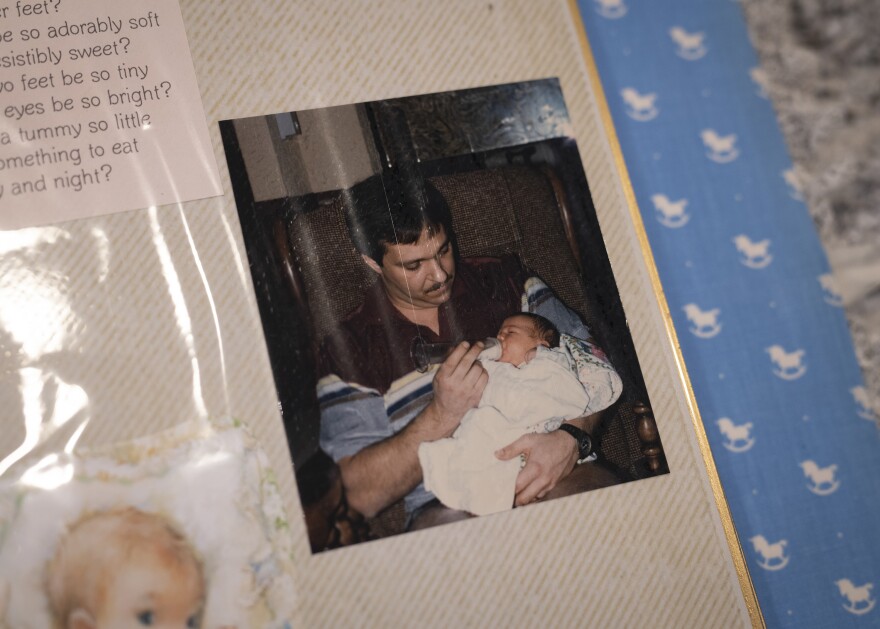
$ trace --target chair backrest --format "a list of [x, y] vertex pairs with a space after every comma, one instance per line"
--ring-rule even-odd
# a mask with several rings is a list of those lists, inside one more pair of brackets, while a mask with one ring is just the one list
[[366, 290], [377, 280], [376, 276], [364, 263], [351, 242], [345, 222], [342, 196], [337, 196], [331, 203], [311, 211], [297, 214], [290, 223], [289, 238], [293, 261], [293, 270], [306, 298], [313, 338], [317, 343], [333, 330], [337, 323], [362, 302]]
[[566, 234], [563, 199], [557, 196], [549, 176], [537, 167], [512, 166], [434, 178], [432, 182], [449, 202], [462, 256], [496, 256], [515, 252], [524, 265], [544, 280], [563, 301], [588, 321], [592, 318], [592, 311], [584, 293], [576, 259]]

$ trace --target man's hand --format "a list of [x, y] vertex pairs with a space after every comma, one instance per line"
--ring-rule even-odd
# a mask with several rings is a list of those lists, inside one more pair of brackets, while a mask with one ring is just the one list
[[466, 342], [461, 342], [450, 354], [440, 367], [433, 381], [435, 418], [440, 424], [440, 429], [444, 436], [450, 436], [458, 426], [465, 413], [478, 405], [488, 379], [488, 374], [476, 358], [483, 349], [483, 344], [479, 342], [472, 346]]
[[357, 511], [367, 517], [371, 517], [411, 491], [423, 479], [417, 453], [420, 443], [450, 436], [458, 426], [467, 411], [477, 405], [488, 380], [488, 375], [476, 358], [483, 348], [482, 342], [472, 346], [466, 342], [458, 345], [440, 367], [433, 381], [434, 399], [418, 416], [396, 435], [368, 446], [352, 456], [340, 459], [339, 464], [349, 504]]
[[544, 497], [559, 481], [570, 473], [574, 467], [578, 457], [577, 443], [572, 437], [560, 430], [545, 434], [535, 433], [525, 435], [495, 453], [497, 458], [506, 461], [524, 454], [525, 466], [518, 474], [515, 489], [515, 506], [522, 506]]

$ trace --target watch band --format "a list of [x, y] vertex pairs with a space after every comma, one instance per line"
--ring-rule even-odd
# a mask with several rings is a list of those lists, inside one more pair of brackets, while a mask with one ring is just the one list
[[592, 439], [587, 432], [577, 427], [570, 424], [562, 423], [558, 428], [573, 437], [577, 443], [578, 449], [578, 456], [577, 465], [581, 464], [591, 459], [593, 454], [593, 446]]

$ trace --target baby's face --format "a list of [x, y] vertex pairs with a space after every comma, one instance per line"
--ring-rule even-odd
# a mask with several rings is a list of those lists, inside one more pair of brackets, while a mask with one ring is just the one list
[[106, 591], [103, 608], [97, 615], [96, 629], [142, 629], [146, 627], [164, 629], [195, 629], [200, 627], [204, 595], [204, 584], [200, 570], [194, 561], [183, 561], [155, 556], [148, 560], [130, 564], [114, 576]]
[[501, 344], [502, 352], [498, 362], [506, 362], [518, 366], [534, 357], [536, 348], [540, 345], [547, 345], [547, 343], [539, 338], [532, 321], [527, 317], [520, 315], [515, 315], [505, 319], [500, 328], [497, 337]]

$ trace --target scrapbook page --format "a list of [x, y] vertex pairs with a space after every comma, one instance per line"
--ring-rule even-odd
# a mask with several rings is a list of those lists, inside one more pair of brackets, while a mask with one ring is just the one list
[[[86, 2], [69, 15], [63, 1], [2, 5], [0, 38], [9, 23], [11, 60], [39, 47], [21, 40], [22, 29], [37, 29], [45, 50], [64, 55], [65, 75], [98, 73], [98, 86], [40, 87], [39, 73], [60, 80], [61, 68], [31, 68], [40, 101], [98, 97], [109, 125], [118, 114], [152, 118], [98, 138], [103, 149], [135, 139], [158, 158], [148, 165], [126, 153], [107, 165], [87, 198], [50, 194], [58, 173], [12, 197], [0, 199], [6, 217], [45, 199], [85, 211], [2, 225], [0, 245], [0, 399], [8, 410], [0, 445], [0, 618], [10, 626], [97, 626], [121, 612], [143, 625], [173, 617], [185, 626], [242, 627], [534, 624], [569, 625], [761, 626], [761, 616], [706, 440], [581, 22], [574, 3], [460, 2], [443, 5], [317, 3], [291, 7], [261, 3], [162, 3], [151, 18], [128, 6]], [[188, 58], [177, 47], [153, 51], [149, 61], [130, 58], [177, 18], [175, 46], [188, 43], [198, 94], [184, 94]], [[73, 132], [84, 112], [45, 112], [45, 127]], [[94, 592], [111, 583], [130, 608], [104, 609]], [[4, 155], [0, 185], [22, 183], [25, 170]], [[49, 29], [66, 25], [85, 39], [49, 42]], [[166, 99], [180, 106], [182, 130], [171, 126]], [[81, 140], [64, 134], [55, 149], [82, 150]], [[28, 82], [6, 65], [17, 98]], [[100, 54], [70, 56], [92, 39]], [[168, 592], [155, 584], [173, 577], [181, 586]], [[1, 130], [25, 142], [11, 120]], [[109, 94], [131, 97], [115, 111]], [[121, 22], [118, 32], [88, 31]]]

